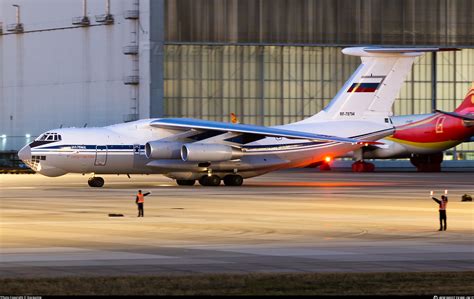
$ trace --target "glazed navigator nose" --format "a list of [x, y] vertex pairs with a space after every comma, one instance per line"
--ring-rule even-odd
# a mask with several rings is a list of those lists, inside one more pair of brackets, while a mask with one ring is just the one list
[[25, 145], [18, 153], [18, 157], [23, 161], [31, 160], [31, 147], [29, 145]]

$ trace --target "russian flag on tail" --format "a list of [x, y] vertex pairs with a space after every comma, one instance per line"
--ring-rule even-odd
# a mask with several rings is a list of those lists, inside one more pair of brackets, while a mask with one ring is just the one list
[[348, 88], [347, 92], [375, 92], [378, 88], [381, 83], [353, 83], [349, 89]]
[[376, 76], [370, 75], [372, 76], [363, 76], [358, 80], [350, 86], [350, 87], [347, 91], [348, 93], [357, 92], [372, 93], [376, 91], [378, 89], [385, 78], [385, 76]]

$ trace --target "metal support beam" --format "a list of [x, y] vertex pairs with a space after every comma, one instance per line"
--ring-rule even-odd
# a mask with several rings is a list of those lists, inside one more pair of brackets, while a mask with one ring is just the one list
[[437, 109], [437, 105], [436, 101], [437, 97], [437, 73], [437, 52], [432, 52], [432, 76], [431, 80], [432, 88], [432, 101], [431, 99], [432, 112], [433, 112]]
[[164, 101], [163, 97], [164, 93], [164, 79], [163, 75], [164, 69], [164, 35], [165, 29], [164, 20], [165, 0], [155, 0], [150, 2], [150, 28], [152, 28], [150, 32], [150, 42], [151, 46], [150, 53], [150, 117], [163, 117], [164, 113]]

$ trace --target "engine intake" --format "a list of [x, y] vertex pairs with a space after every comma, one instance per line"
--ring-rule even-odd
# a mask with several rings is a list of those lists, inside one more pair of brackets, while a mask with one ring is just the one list
[[181, 150], [181, 157], [183, 161], [200, 162], [209, 162], [224, 161], [241, 158], [243, 154], [241, 150], [232, 147], [227, 145], [217, 144], [208, 144], [193, 143], [182, 145]]
[[148, 159], [181, 159], [181, 147], [183, 143], [176, 142], [160, 141], [152, 141], [145, 144], [145, 154]]

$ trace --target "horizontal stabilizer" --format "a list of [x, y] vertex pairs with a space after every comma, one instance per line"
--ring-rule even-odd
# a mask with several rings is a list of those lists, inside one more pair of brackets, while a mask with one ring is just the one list
[[405, 56], [419, 56], [427, 52], [457, 51], [461, 50], [457, 48], [441, 48], [433, 47], [419, 48], [415, 47], [407, 48], [402, 47], [398, 48], [373, 47], [372, 47], [353, 47], [349, 48], [346, 48], [341, 51], [347, 55], [358, 56], [362, 57], [373, 56], [380, 56], [380, 54], [394, 55]]
[[474, 121], [474, 115], [462, 115], [455, 112], [447, 112], [439, 110], [435, 110], [436, 112], [447, 115], [465, 120]]

